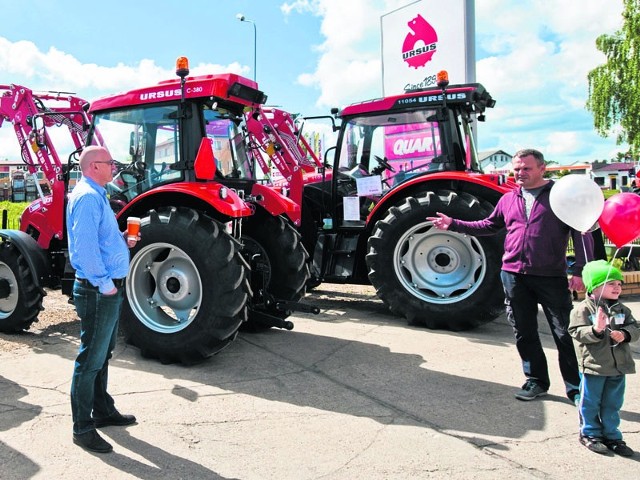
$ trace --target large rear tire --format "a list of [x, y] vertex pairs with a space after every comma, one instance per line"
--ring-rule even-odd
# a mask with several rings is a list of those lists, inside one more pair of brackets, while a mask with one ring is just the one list
[[429, 328], [442, 328], [457, 331], [471, 328], [494, 319], [503, 310], [504, 297], [499, 275], [500, 271], [503, 235], [476, 237], [435, 229], [425, 218], [440, 212], [455, 218], [470, 220], [485, 218], [492, 210], [492, 205], [468, 194], [449, 191], [439, 191], [408, 198], [398, 207], [392, 207], [385, 218], [377, 222], [372, 235], [368, 240], [368, 251], [366, 259], [369, 270], [369, 278], [378, 295], [394, 313], [404, 316], [412, 323], [421, 324]]
[[[302, 243], [300, 234], [280, 216], [273, 216], [259, 209], [254, 216], [244, 223], [242, 238], [243, 246], [242, 253], [246, 260], [251, 266], [251, 284], [254, 295], [258, 294], [258, 289], [265, 289], [267, 295], [271, 296], [276, 300], [283, 300], [291, 302], [297, 302], [306, 295], [306, 284], [310, 276], [307, 252]], [[255, 305], [249, 309], [248, 322], [242, 326], [248, 330], [264, 328], [264, 324], [254, 319], [262, 312], [283, 319], [290, 315], [289, 311], [276, 309], [274, 304]]]
[[158, 211], [152, 210], [141, 222], [141, 239], [133, 250], [130, 270], [126, 284], [126, 299], [123, 310], [122, 324], [127, 342], [140, 348], [142, 355], [158, 359], [163, 363], [175, 363], [192, 364], [200, 362], [218, 352], [234, 339], [240, 326], [246, 319], [246, 305], [250, 292], [247, 276], [247, 267], [239, 252], [239, 244], [225, 232], [222, 224], [189, 208], [172, 208]]
[[29, 329], [32, 324], [37, 321], [38, 313], [43, 310], [43, 298], [45, 294], [36, 284], [31, 271], [28, 266], [25, 257], [11, 241], [3, 241], [0, 245], [0, 298], [0, 331], [6, 333], [18, 333]]

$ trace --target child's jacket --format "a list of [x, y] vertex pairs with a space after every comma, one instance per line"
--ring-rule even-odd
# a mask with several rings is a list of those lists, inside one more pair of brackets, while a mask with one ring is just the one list
[[[574, 340], [579, 365], [582, 372], [587, 374], [607, 376], [615, 376], [623, 374], [635, 373], [635, 366], [629, 343], [640, 339], [640, 329], [629, 308], [618, 302], [611, 302], [601, 301], [600, 304], [608, 315], [610, 319], [609, 328], [623, 330], [627, 340], [615, 346], [615, 342], [611, 340], [608, 329], [597, 335], [593, 329], [597, 307], [594, 298], [587, 297], [571, 311], [569, 331]], [[624, 323], [615, 323], [614, 317], [616, 314], [624, 314]]]

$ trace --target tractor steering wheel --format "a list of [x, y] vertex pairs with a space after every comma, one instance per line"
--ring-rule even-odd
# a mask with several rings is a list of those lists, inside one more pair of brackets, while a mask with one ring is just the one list
[[374, 155], [374, 160], [383, 168], [395, 173], [396, 170], [391, 166], [386, 157], [380, 157], [376, 155]]
[[118, 173], [123, 172], [127, 173], [131, 175], [139, 181], [140, 181], [144, 178], [146, 165], [144, 161], [133, 161], [128, 164], [118, 162]]

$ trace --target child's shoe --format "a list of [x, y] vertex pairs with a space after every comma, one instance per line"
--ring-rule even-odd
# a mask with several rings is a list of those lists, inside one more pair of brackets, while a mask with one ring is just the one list
[[608, 454], [612, 447], [609, 447], [603, 443], [602, 439], [595, 437], [580, 435], [579, 439], [580, 443], [589, 449], [590, 451], [601, 454]]
[[634, 450], [627, 446], [623, 440], [608, 440], [604, 439], [604, 444], [607, 448], [616, 454], [626, 457], [630, 457], [634, 455]]

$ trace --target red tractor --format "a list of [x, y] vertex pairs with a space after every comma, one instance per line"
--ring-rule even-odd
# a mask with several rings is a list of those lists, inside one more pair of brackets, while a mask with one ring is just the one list
[[44, 287], [60, 288], [67, 261], [66, 235], [64, 221], [64, 214], [69, 177], [72, 167], [62, 161], [53, 145], [52, 133], [66, 132], [71, 138], [70, 148], [78, 151], [84, 146], [89, 120], [83, 108], [85, 101], [68, 93], [58, 92], [35, 93], [22, 85], [0, 85], [0, 127], [6, 121], [13, 126], [28, 177], [42, 172], [50, 187], [50, 193], [46, 195], [40, 190], [39, 197], [23, 213], [21, 219], [21, 230], [0, 230], [0, 332], [18, 332], [28, 329], [43, 308]]
[[[251, 326], [293, 327], [286, 319], [294, 309], [317, 312], [316, 308], [299, 303], [309, 282], [315, 286], [322, 282], [372, 284], [392, 311], [431, 328], [465, 329], [496, 317], [503, 303], [498, 273], [503, 240], [498, 236], [476, 238], [434, 229], [425, 219], [438, 211], [466, 220], [486, 217], [502, 194], [514, 186], [501, 176], [483, 174], [477, 162], [471, 123], [496, 103], [480, 84], [471, 84], [421, 91], [355, 104], [330, 117], [339, 134], [331, 169], [315, 159], [306, 167], [300, 132], [285, 115], [268, 115], [265, 96], [251, 80], [231, 74], [188, 77], [188, 65], [178, 65], [178, 79], [96, 100], [90, 107], [69, 94], [54, 94], [55, 100], [67, 100], [68, 106], [52, 107], [23, 87], [8, 86], [0, 96], [0, 120], [12, 121], [30, 174], [42, 169], [51, 186], [51, 195], [42, 195], [23, 213], [20, 231], [0, 230], [0, 331], [27, 330], [42, 308], [43, 287], [58, 288], [70, 295], [74, 274], [67, 261], [64, 209], [74, 153], [64, 166], [53, 148], [49, 132], [52, 127], [68, 126], [77, 153], [84, 144], [105, 145], [122, 166], [108, 191], [123, 231], [128, 216], [142, 217], [141, 240], [133, 251], [122, 322], [127, 341], [139, 347], [143, 354], [168, 362], [195, 363], [217, 352], [231, 341], [248, 316]], [[281, 171], [287, 188], [266, 185], [254, 154], [260, 149]]]
[[435, 229], [425, 218], [438, 212], [468, 220], [484, 218], [491, 212], [498, 199], [515, 185], [502, 176], [483, 173], [477, 159], [472, 128], [475, 119], [484, 120], [485, 111], [496, 103], [481, 84], [449, 85], [444, 72], [437, 89], [414, 91], [395, 96], [362, 102], [332, 112], [333, 129], [338, 132], [337, 145], [327, 152], [333, 154], [333, 166], [328, 171], [323, 168], [310, 179], [303, 180], [302, 168], [294, 169], [292, 165], [304, 152], [300, 143], [290, 139], [300, 139], [300, 129], [285, 121], [274, 121], [258, 109], [249, 114], [249, 145], [259, 149], [277, 166], [284, 164], [289, 196], [302, 206], [299, 228], [305, 246], [312, 258], [311, 286], [324, 282], [338, 283], [371, 284], [390, 309], [415, 324], [454, 330], [466, 329], [495, 318], [503, 309], [503, 295], [499, 277], [503, 240], [501, 236], [473, 237]]
[[141, 240], [133, 250], [129, 275], [126, 282], [126, 299], [121, 320], [127, 341], [139, 347], [144, 354], [185, 362], [207, 356], [218, 349], [215, 344], [234, 335], [244, 318], [244, 309], [248, 308], [248, 327], [275, 326], [290, 329], [294, 325], [285, 319], [296, 309], [318, 313], [318, 309], [300, 303], [309, 277], [308, 255], [290, 219], [299, 216], [299, 204], [251, 178], [243, 134], [244, 112], [265, 103], [266, 97], [251, 80], [234, 74], [209, 75], [188, 77], [188, 65], [178, 64], [178, 78], [151, 86], [95, 100], [89, 109], [92, 119], [87, 142], [106, 146], [123, 167], [110, 186], [110, 198], [123, 229], [128, 215], [141, 217]]
[[[149, 87], [98, 99], [90, 105], [74, 104], [73, 121], [82, 137], [78, 149], [85, 144], [105, 145], [121, 167], [107, 191], [123, 231], [129, 216], [141, 217], [141, 240], [133, 250], [121, 323], [127, 341], [139, 347], [143, 355], [169, 362], [195, 363], [221, 350], [235, 337], [241, 325], [292, 328], [293, 324], [286, 319], [295, 308], [317, 313], [319, 309], [299, 303], [309, 277], [308, 255], [289, 219], [299, 217], [300, 206], [271, 188], [247, 178], [242, 172], [248, 165], [242, 128], [245, 110], [264, 104], [266, 97], [252, 81], [234, 74], [188, 77], [188, 66], [181, 57], [177, 70], [178, 78]], [[53, 186], [52, 194], [35, 201], [22, 216], [21, 231], [1, 231], [0, 260], [0, 331], [25, 330], [37, 317], [45, 287], [61, 286], [64, 293], [71, 295], [74, 273], [67, 262], [64, 211], [69, 168], [50, 155], [28, 163], [30, 168], [43, 170]], [[17, 134], [21, 145], [55, 154], [47, 129], [48, 112], [35, 101], [23, 101], [11, 92], [1, 98], [3, 117], [23, 126], [27, 132]]]

